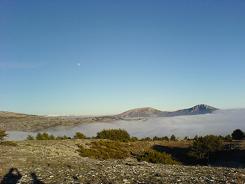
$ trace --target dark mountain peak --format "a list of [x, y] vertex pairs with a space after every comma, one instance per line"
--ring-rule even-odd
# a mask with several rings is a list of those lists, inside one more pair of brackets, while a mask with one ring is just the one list
[[201, 113], [201, 114], [204, 113], [210, 113], [216, 110], [218, 110], [218, 109], [208, 105], [204, 104], [200, 104], [198, 105], [197, 105], [189, 109], [190, 111], [194, 113], [194, 112]]
[[197, 105], [193, 107], [185, 109], [179, 110], [174, 112], [170, 112], [169, 115], [172, 116], [178, 116], [187, 115], [191, 115], [206, 114], [211, 113], [217, 110], [218, 110], [218, 109], [208, 105], [204, 104], [200, 104], [198, 105]]

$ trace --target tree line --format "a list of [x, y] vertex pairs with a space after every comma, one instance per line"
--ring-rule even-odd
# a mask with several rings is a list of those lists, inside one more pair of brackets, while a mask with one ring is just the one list
[[[167, 141], [174, 141], [178, 140], [175, 135], [171, 135], [170, 137], [166, 136], [162, 137], [158, 137], [156, 136], [152, 138], [148, 137], [140, 139], [136, 137], [131, 137], [127, 131], [122, 129], [109, 129], [107, 130], [103, 130], [99, 132], [98, 132], [96, 137], [92, 137], [90, 138], [102, 139], [106, 139], [124, 141], [130, 141], [128, 140], [135, 141], [139, 141], [137, 140], [146, 141], [162, 141], [160, 140]], [[29, 135], [27, 136], [27, 140], [54, 140], [75, 139], [84, 139], [89, 138], [84, 135], [84, 134], [80, 132], [76, 132], [74, 136], [73, 137], [63, 136], [55, 136], [51, 134], [45, 132], [43, 133], [39, 133], [35, 136]], [[238, 140], [242, 140], [245, 138], [245, 134], [242, 130], [238, 129], [237, 129], [233, 131], [231, 135], [223, 136], [218, 136], [218, 138], [224, 141]], [[0, 129], [0, 141], [3, 141], [6, 136], [7, 138], [7, 134], [6, 131]], [[191, 139], [187, 137], [184, 138], [184, 140], [194, 140], [199, 136], [197, 136], [193, 138], [195, 139]]]

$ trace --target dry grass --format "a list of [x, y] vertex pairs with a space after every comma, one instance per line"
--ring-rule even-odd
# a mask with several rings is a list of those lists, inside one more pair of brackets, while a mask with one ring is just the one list
[[92, 142], [90, 146], [90, 148], [84, 148], [84, 146], [80, 145], [78, 145], [78, 150], [79, 154], [83, 157], [87, 157], [104, 160], [107, 159], [124, 159], [128, 157], [130, 157], [130, 148], [128, 144], [126, 143], [115, 141], [105, 141], [99, 140], [101, 141]]
[[[110, 159], [124, 159], [130, 157], [138, 158], [136, 159], [139, 161], [144, 161], [152, 163], [173, 164], [180, 164], [172, 158], [169, 154], [165, 153], [161, 153], [152, 149], [154, 148], [150, 142], [139, 141], [135, 142], [128, 143], [130, 142], [124, 142], [100, 140], [101, 141], [95, 141], [90, 143], [86, 145], [88, 147], [86, 147], [82, 145], [78, 145], [78, 151], [80, 155], [80, 156], [103, 160]], [[160, 142], [159, 140], [158, 143]]]
[[18, 146], [18, 144], [12, 141], [2, 141], [4, 142], [0, 142], [0, 145], [3, 146]]
[[137, 160], [140, 161], [144, 161], [152, 163], [158, 163], [172, 165], [180, 164], [180, 163], [174, 160], [171, 155], [168, 154], [163, 152], [164, 153], [161, 153], [156, 151], [150, 150], [152, 151], [145, 152], [141, 154], [137, 155]]
[[90, 123], [99, 121], [102, 122], [108, 122], [116, 120], [118, 120], [118, 118], [113, 116], [103, 117], [55, 117], [51, 117], [32, 115], [23, 114], [8, 112], [4, 112], [0, 111], [0, 129], [2, 129], [8, 131], [14, 130], [15, 131], [41, 131], [48, 128], [59, 126], [73, 126], [78, 125], [84, 123]]

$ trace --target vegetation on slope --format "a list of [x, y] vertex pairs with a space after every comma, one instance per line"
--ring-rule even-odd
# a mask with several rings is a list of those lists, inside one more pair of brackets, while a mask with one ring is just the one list
[[17, 146], [17, 144], [15, 142], [11, 141], [4, 141], [4, 139], [7, 135], [6, 131], [0, 129], [0, 145], [9, 146]]
[[129, 145], [126, 143], [115, 141], [97, 141], [91, 143], [90, 148], [85, 148], [84, 146], [80, 145], [78, 145], [79, 149], [78, 151], [81, 156], [84, 157], [88, 157], [98, 159], [103, 159], [101, 160], [108, 159], [122, 159], [126, 158], [130, 156]]
[[216, 153], [214, 152], [221, 151], [223, 148], [223, 142], [219, 137], [212, 135], [207, 135], [209, 136], [201, 137], [196, 137], [193, 141], [193, 143], [191, 147], [190, 155], [194, 158], [198, 160], [209, 160], [211, 154]]
[[[109, 129], [98, 132], [96, 138], [101, 140], [93, 139], [88, 145], [78, 144], [78, 151], [81, 156], [104, 160], [105, 159], [123, 159], [129, 157], [135, 158], [139, 161], [145, 161], [154, 163], [173, 164], [181, 163], [185, 165], [206, 164], [217, 163], [218, 162], [222, 163], [226, 160], [232, 163], [236, 163], [241, 162], [241, 166], [245, 164], [245, 160], [240, 157], [244, 154], [244, 150], [239, 150], [239, 141], [233, 141], [234, 135], [242, 135], [241, 131], [235, 130], [232, 135], [220, 136], [209, 135], [202, 137], [197, 136], [193, 139], [186, 137], [182, 140], [181, 140], [173, 135], [170, 138], [166, 136], [160, 137], [138, 139], [135, 137], [130, 137], [129, 133], [125, 130], [119, 129]], [[28, 140], [51, 140], [74, 139], [92, 139], [79, 132], [77, 132], [72, 138], [66, 136], [60, 137], [56, 137], [47, 133], [39, 133], [36, 137], [28, 136]]]
[[162, 152], [153, 151], [155, 150], [151, 150], [146, 152], [145, 152], [141, 154], [137, 155], [137, 157], [136, 157], [138, 161], [144, 161], [152, 163], [158, 163], [171, 165], [178, 164], [180, 163], [178, 162], [177, 161], [173, 159], [171, 155], [164, 152], [160, 153]]
[[238, 129], [237, 129], [233, 131], [232, 135], [232, 139], [237, 140], [241, 140], [245, 138], [245, 134], [242, 130]]
[[118, 129], [111, 129], [107, 130], [103, 130], [97, 133], [97, 134], [96, 138], [101, 139], [117, 140], [120, 141], [128, 141], [130, 140], [130, 136], [128, 132], [126, 130]]

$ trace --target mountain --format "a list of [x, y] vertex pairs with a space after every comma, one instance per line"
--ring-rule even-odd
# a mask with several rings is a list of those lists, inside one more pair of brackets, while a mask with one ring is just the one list
[[144, 117], [157, 117], [161, 116], [161, 115], [163, 112], [159, 110], [153, 108], [147, 107], [143, 108], [138, 108], [130, 110], [129, 110], [118, 115], [119, 117], [123, 118], [127, 118]]
[[63, 126], [75, 126], [83, 123], [104, 122], [109, 122], [119, 120], [119, 117], [113, 116], [90, 117], [70, 116], [54, 116], [56, 117], [44, 116], [34, 115], [24, 114], [12, 112], [0, 111], [0, 129], [2, 129], [8, 131], [27, 131], [25, 132], [32, 131], [41, 131], [52, 127]]
[[0, 111], [0, 118], [5, 118], [3, 117], [10, 118], [21, 118], [29, 116], [35, 116], [33, 115], [22, 114], [20, 113], [10, 112], [4, 111]]
[[201, 104], [203, 105], [198, 105], [191, 108], [170, 112], [165, 111], [161, 111], [150, 107], [133, 109], [125, 112], [118, 115], [112, 116], [85, 117], [75, 116], [59, 116], [55, 117], [43, 116], [23, 114], [19, 113], [9, 112], [0, 111], [0, 129], [3, 129], [9, 131], [13, 130], [18, 131], [39, 131], [47, 129], [51, 127], [64, 126], [75, 126], [83, 123], [106, 122], [112, 122], [114, 121], [128, 119], [128, 120], [141, 117], [170, 117], [177, 116], [194, 115], [211, 113], [218, 109], [207, 105]]
[[219, 109], [203, 104], [201, 104], [190, 108], [179, 110], [172, 112], [168, 112], [167, 116], [176, 116], [189, 115], [193, 115], [206, 114], [211, 113]]
[[179, 110], [171, 112], [167, 111], [160, 111], [160, 110], [148, 107], [146, 108], [138, 108], [130, 110], [129, 110], [118, 115], [117, 116], [121, 118], [128, 118], [147, 117], [169, 117], [178, 116], [193, 115], [206, 114], [211, 113], [219, 109], [203, 104], [201, 104], [190, 108], [184, 109]]

